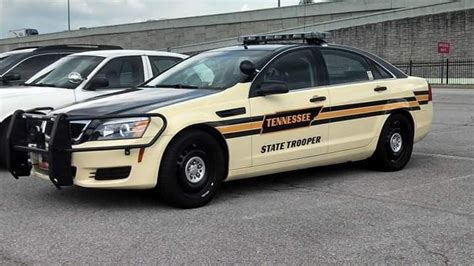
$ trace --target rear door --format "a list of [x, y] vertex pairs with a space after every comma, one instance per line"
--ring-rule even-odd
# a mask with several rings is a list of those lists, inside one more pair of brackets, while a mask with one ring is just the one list
[[319, 118], [329, 121], [329, 130], [330, 144], [328, 148], [328, 152], [334, 152], [353, 149], [368, 145], [377, 135], [377, 126], [380, 122], [380, 116], [387, 104], [385, 101], [389, 99], [393, 89], [390, 81], [394, 78], [379, 66], [375, 67], [375, 63], [358, 54], [348, 50], [325, 47], [320, 48], [326, 66], [327, 72], [329, 94], [331, 98], [331, 107], [324, 109]]
[[[251, 113], [256, 122], [249, 125], [255, 129], [252, 138], [252, 160], [254, 166], [287, 161], [324, 154], [327, 150], [328, 136], [328, 124], [312, 125], [313, 121], [319, 114], [324, 104], [330, 103], [328, 89], [319, 87], [321, 74], [317, 52], [308, 47], [292, 50], [278, 56], [263, 69], [252, 85], [250, 96], [250, 103]], [[288, 86], [289, 92], [285, 93], [261, 96], [257, 92], [266, 82], [275, 83], [282, 82]]]

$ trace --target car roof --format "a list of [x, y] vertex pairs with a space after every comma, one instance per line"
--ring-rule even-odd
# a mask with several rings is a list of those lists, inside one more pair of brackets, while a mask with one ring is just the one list
[[31, 52], [32, 52], [37, 49], [35, 48], [27, 48], [29, 49], [14, 50], [2, 53], [0, 53], [0, 58], [2, 58], [6, 56], [9, 56], [15, 54], [25, 54]]
[[110, 57], [129, 56], [145, 55], [156, 56], [166, 56], [184, 58], [188, 57], [185, 55], [175, 53], [159, 51], [145, 50], [98, 50], [96, 51], [90, 51], [78, 53], [69, 56], [79, 56], [83, 55], [90, 56], [96, 56], [108, 58]]
[[283, 50], [300, 45], [301, 44], [263, 44], [265, 45], [259, 44], [261, 45], [246, 45], [248, 46], [240, 45], [232, 46], [210, 50], [213, 51], [234, 51], [245, 50], [266, 51], [270, 51], [274, 52], [276, 51]]

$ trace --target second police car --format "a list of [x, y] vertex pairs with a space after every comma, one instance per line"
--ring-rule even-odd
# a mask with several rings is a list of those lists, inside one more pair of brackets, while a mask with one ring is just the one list
[[10, 172], [16, 177], [33, 174], [52, 181], [57, 187], [72, 185], [91, 188], [142, 189], [156, 188], [163, 199], [177, 206], [187, 208], [202, 206], [211, 200], [222, 182], [268, 174], [350, 161], [367, 160], [380, 170], [393, 171], [402, 169], [410, 160], [413, 144], [429, 134], [432, 118], [431, 88], [425, 79], [408, 76], [384, 60], [361, 50], [337, 45], [327, 45], [320, 33], [307, 33], [269, 36], [252, 36], [244, 38], [242, 45], [205, 52], [185, 60], [139, 88], [114, 95], [77, 104], [46, 114], [16, 112], [9, 127], [8, 163]]

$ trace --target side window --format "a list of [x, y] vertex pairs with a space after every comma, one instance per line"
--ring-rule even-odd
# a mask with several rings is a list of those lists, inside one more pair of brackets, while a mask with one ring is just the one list
[[336, 84], [356, 82], [363, 81], [373, 80], [373, 76], [368, 63], [364, 57], [358, 55], [353, 53], [340, 50], [326, 49], [320, 49], [325, 62], [329, 78], [329, 84]]
[[135, 86], [143, 82], [144, 81], [143, 66], [142, 60], [140, 56], [130, 56], [128, 57], [122, 57], [113, 59], [108, 62], [96, 75], [96, 77], [105, 78], [108, 80], [109, 84], [108, 88], [123, 88]]
[[182, 60], [183, 59], [171, 57], [150, 56], [149, 57], [149, 58], [151, 65], [153, 73], [153, 76], [156, 76], [174, 65]]
[[372, 65], [373, 73], [375, 79], [389, 79], [393, 78], [393, 76], [377, 64], [373, 62], [370, 64]]
[[21, 80], [27, 80], [35, 74], [44, 68], [55, 62], [67, 54], [48, 54], [46, 55], [40, 55], [31, 57], [27, 59], [8, 72], [12, 73], [16, 73], [20, 74]]
[[282, 81], [287, 83], [289, 90], [294, 90], [304, 88], [310, 88], [316, 86], [315, 67], [315, 60], [311, 50], [306, 49], [304, 50], [300, 50], [288, 53], [274, 60], [270, 65], [266, 67], [260, 75], [260, 83], [267, 81]]

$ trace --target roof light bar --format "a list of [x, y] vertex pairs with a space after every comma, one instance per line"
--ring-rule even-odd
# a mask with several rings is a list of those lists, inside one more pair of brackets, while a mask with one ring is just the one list
[[326, 43], [325, 38], [326, 40], [328, 34], [323, 32], [308, 32], [304, 33], [280, 34], [259, 35], [255, 35], [238, 37], [239, 42], [245, 45], [254, 44], [266, 44], [270, 42], [283, 42], [302, 41], [311, 44], [318, 44], [318, 45]]

